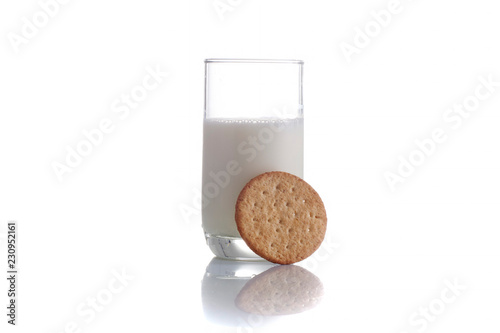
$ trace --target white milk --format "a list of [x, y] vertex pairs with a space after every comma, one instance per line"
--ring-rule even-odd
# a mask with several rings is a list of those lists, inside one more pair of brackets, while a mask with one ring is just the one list
[[203, 227], [206, 233], [217, 236], [240, 237], [234, 220], [236, 200], [244, 185], [252, 178], [262, 173], [272, 171], [284, 171], [303, 178], [303, 118], [279, 120], [275, 119], [263, 120], [208, 119], [204, 120], [204, 139], [202, 184], [203, 206], [202, 213]]

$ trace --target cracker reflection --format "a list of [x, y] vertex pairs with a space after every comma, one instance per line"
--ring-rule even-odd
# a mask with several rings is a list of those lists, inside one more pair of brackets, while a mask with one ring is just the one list
[[307, 270], [299, 266], [289, 265], [272, 267], [271, 268], [255, 277], [246, 283], [236, 298], [235, 303], [238, 308], [248, 313], [256, 314], [265, 316], [286, 315], [299, 313], [313, 308], [320, 302], [324, 292], [323, 285], [319, 278]]
[[236, 261], [214, 258], [207, 267], [202, 283], [202, 303], [205, 316], [209, 321], [223, 326], [254, 327], [265, 325], [279, 316], [296, 314], [314, 308], [321, 301], [324, 291], [322, 282], [318, 277], [304, 268], [296, 265], [277, 265], [263, 261], [254, 262], [244, 261]]

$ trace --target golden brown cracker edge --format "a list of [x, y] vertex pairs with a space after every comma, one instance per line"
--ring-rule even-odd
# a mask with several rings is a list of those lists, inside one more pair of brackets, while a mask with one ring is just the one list
[[261, 174], [253, 178], [244, 187], [237, 198], [235, 217], [238, 230], [242, 238], [253, 252], [267, 260], [279, 264], [291, 264], [303, 260], [308, 257], [318, 249], [322, 242], [326, 233], [327, 219], [325, 207], [318, 193], [304, 180], [292, 174], [280, 171], [274, 171]]

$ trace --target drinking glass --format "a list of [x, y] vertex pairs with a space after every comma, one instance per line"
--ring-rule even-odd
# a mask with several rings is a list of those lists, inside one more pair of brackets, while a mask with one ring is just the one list
[[248, 248], [238, 232], [235, 220], [235, 205], [239, 194], [247, 182], [261, 173], [273, 171], [284, 171], [303, 178], [303, 123], [302, 79], [303, 75], [303, 62], [299, 60], [220, 59], [205, 59], [205, 102], [203, 136], [202, 207], [202, 225], [208, 246], [217, 257], [230, 259], [253, 260], [261, 258]]

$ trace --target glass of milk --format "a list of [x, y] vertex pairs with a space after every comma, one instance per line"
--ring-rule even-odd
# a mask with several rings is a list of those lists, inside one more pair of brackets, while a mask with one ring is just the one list
[[229, 259], [253, 260], [261, 259], [249, 249], [241, 238], [237, 229], [235, 219], [235, 206], [238, 195], [248, 181], [261, 173], [273, 171], [284, 171], [303, 178], [303, 111], [302, 90], [303, 62], [299, 60], [220, 59], [206, 59], [205, 64], [205, 100], [203, 146], [202, 197], [202, 224], [208, 246], [216, 256]]

